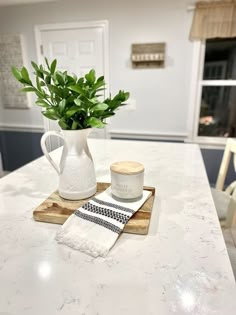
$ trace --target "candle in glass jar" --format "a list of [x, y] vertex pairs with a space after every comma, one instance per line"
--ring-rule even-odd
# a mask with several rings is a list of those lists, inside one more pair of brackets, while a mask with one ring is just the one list
[[111, 173], [111, 187], [112, 195], [117, 198], [129, 200], [134, 200], [138, 199], [142, 197], [144, 181], [144, 167], [141, 163], [133, 161], [122, 161], [113, 163], [110, 167]]

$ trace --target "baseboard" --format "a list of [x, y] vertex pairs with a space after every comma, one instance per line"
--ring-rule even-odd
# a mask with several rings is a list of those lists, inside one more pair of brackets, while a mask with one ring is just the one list
[[164, 140], [171, 141], [175, 141], [184, 142], [184, 141], [187, 137], [187, 133], [157, 133], [143, 132], [129, 131], [109, 130], [109, 134], [112, 139], [123, 139], [142, 140], [161, 140], [166, 141]]

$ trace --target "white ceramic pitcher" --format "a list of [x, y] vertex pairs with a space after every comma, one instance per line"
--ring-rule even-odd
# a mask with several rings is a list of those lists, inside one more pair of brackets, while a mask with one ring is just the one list
[[[41, 145], [43, 153], [59, 175], [59, 186], [58, 188], [60, 196], [66, 199], [73, 200], [78, 200], [87, 198], [96, 193], [96, 178], [93, 160], [88, 147], [87, 140], [88, 135], [92, 128], [88, 129], [76, 130], [48, 131], [41, 137]], [[50, 136], [57, 136], [65, 140], [59, 167], [56, 164], [48, 153], [46, 145], [46, 140]]]

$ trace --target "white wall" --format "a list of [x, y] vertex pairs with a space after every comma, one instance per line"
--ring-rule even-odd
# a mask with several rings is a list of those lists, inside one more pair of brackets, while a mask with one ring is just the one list
[[[121, 109], [117, 115], [111, 119], [110, 130], [143, 133], [184, 135], [187, 131], [188, 100], [189, 94], [192, 51], [192, 45], [188, 37], [193, 12], [187, 12], [188, 0], [155, 0], [135, 1], [121, 0], [113, 2], [108, 0], [63, 0], [55, 2], [30, 5], [12, 6], [0, 8], [0, 33], [22, 33], [25, 38], [25, 43], [28, 57], [26, 66], [30, 65], [30, 60], [37, 60], [36, 55], [34, 32], [34, 25], [41, 24], [60, 23], [89, 20], [109, 20], [110, 60], [110, 87], [112, 95], [120, 89], [130, 91], [132, 99], [136, 99], [136, 110], [125, 110]], [[144, 43], [146, 42], [165, 42], [167, 51], [166, 67], [162, 69], [132, 69], [130, 61], [131, 43]], [[34, 106], [29, 110], [5, 110], [0, 105], [0, 123], [9, 124], [42, 126], [42, 119], [39, 108]]]

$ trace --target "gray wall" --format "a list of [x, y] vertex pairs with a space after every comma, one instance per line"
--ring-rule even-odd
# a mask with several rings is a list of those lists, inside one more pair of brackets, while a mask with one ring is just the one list
[[[42, 133], [25, 132], [5, 131], [0, 131], [0, 151], [2, 154], [3, 169], [7, 171], [12, 171], [37, 158], [43, 154], [40, 147], [40, 140]], [[206, 169], [210, 185], [213, 186], [215, 185], [219, 169], [223, 154], [223, 150], [207, 149], [201, 149], [202, 155]], [[231, 161], [228, 174], [226, 180], [226, 184], [228, 184], [234, 180], [235, 180], [235, 173], [232, 160]]]
[[[23, 34], [26, 60], [25, 65], [30, 68], [30, 60], [37, 60], [34, 29], [35, 25], [100, 20], [109, 20], [109, 72], [110, 90], [113, 95], [120, 89], [130, 91], [132, 99], [136, 100], [136, 110], [120, 110], [118, 114], [111, 119], [110, 130], [114, 132], [145, 133], [173, 135], [180, 135], [183, 139], [187, 134], [187, 126], [192, 55], [193, 44], [188, 40], [193, 12], [187, 10], [190, 0], [149, 0], [143, 1], [139, 0], [131, 1], [121, 0], [117, 1], [103, 0], [60, 0], [53, 2], [3, 7], [0, 10], [0, 34], [13, 34], [18, 33]], [[132, 69], [130, 59], [132, 43], [147, 43], [149, 42], [166, 42], [166, 63], [164, 69]], [[9, 125], [41, 127], [43, 122], [39, 107], [33, 106], [28, 110], [17, 110], [13, 111], [7, 110], [0, 106], [0, 124]]]
[[2, 157], [3, 170], [8, 171], [12, 171], [37, 158], [43, 154], [40, 147], [40, 140], [42, 133], [23, 132], [9, 131], [0, 131], [0, 150]]

